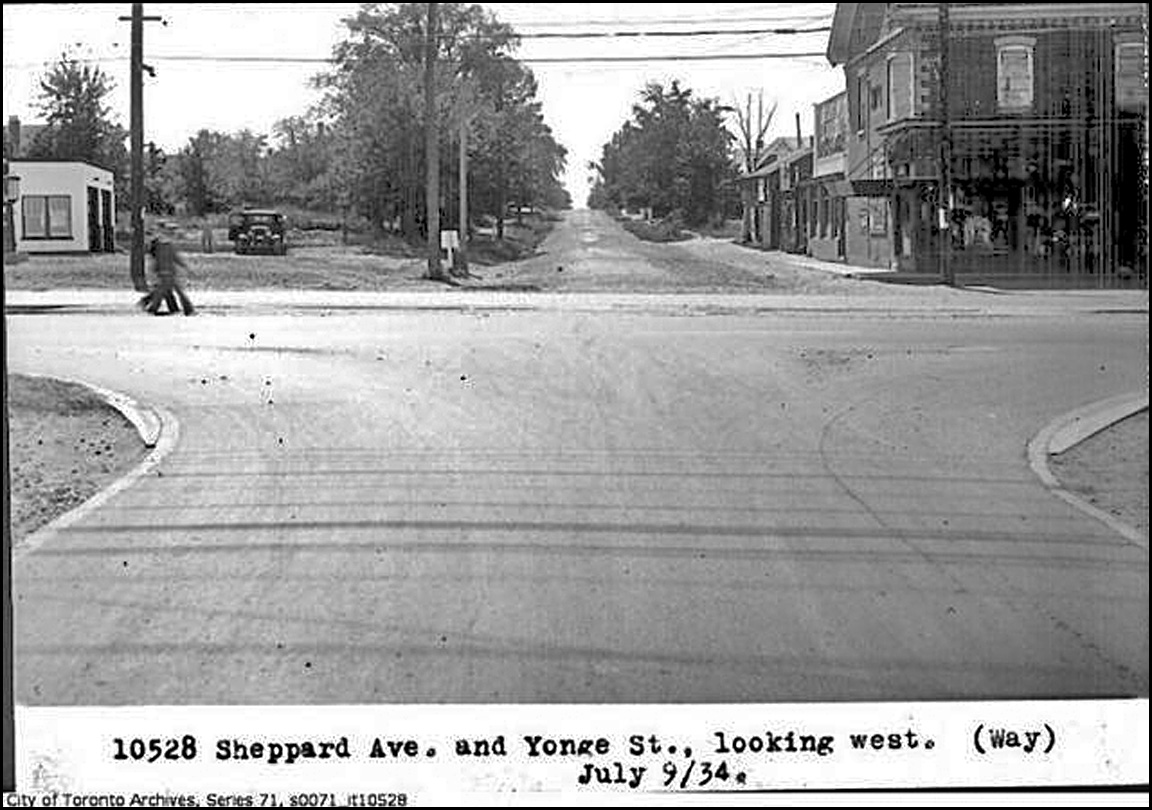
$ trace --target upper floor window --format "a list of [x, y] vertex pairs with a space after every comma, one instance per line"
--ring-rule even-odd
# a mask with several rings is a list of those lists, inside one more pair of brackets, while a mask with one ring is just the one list
[[1117, 107], [1121, 109], [1141, 109], [1147, 105], [1146, 47], [1141, 34], [1117, 34], [1115, 44], [1115, 99]]
[[912, 54], [907, 52], [891, 54], [887, 60], [888, 121], [910, 117], [913, 113], [913, 85]]
[[1032, 110], [1034, 95], [1034, 59], [1035, 37], [1010, 36], [995, 39], [997, 59], [997, 101], [998, 109], [1003, 112], [1018, 112]]
[[857, 132], [862, 132], [867, 128], [869, 97], [869, 88], [866, 76], [857, 76], [857, 102], [855, 111], [856, 115], [855, 126]]
[[881, 109], [884, 105], [884, 101], [883, 88], [878, 86], [870, 86], [870, 105], [872, 110], [876, 110]]

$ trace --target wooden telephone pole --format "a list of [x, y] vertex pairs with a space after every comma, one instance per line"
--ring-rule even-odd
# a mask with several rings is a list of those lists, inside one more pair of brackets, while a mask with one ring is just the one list
[[468, 139], [469, 117], [465, 115], [460, 122], [459, 141], [459, 240], [457, 251], [457, 265], [456, 269], [460, 275], [469, 275], [467, 255], [468, 227], [468, 203], [467, 199], [468, 191], [467, 183], [468, 161]]
[[949, 64], [950, 34], [949, 3], [942, 2], [938, 4], [939, 22], [939, 84], [940, 124], [939, 207], [944, 221], [939, 249], [940, 274], [942, 282], [951, 286], [955, 286], [955, 275], [951, 260], [952, 242], [952, 152], [949, 99], [950, 68]]
[[427, 278], [439, 280], [443, 278], [440, 252], [439, 169], [439, 141], [437, 129], [436, 92], [436, 66], [438, 47], [437, 37], [438, 19], [438, 3], [428, 3], [425, 39], [424, 101], [425, 119], [426, 183], [427, 269]]
[[130, 86], [130, 146], [131, 156], [130, 183], [132, 240], [130, 262], [130, 276], [134, 288], [141, 292], [147, 291], [144, 264], [144, 232], [143, 213], [144, 203], [143, 152], [144, 133], [143, 116], [143, 22], [148, 21], [162, 21], [158, 16], [144, 17], [142, 3], [133, 3], [131, 17], [119, 17], [119, 21], [131, 21]]

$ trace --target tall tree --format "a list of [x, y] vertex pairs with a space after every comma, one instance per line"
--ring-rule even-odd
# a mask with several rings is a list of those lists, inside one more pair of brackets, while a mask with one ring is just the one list
[[657, 216], [679, 215], [689, 224], [702, 224], [722, 209], [721, 187], [734, 176], [731, 161], [732, 136], [724, 126], [723, 110], [714, 99], [698, 99], [674, 80], [668, 88], [656, 83], [648, 84], [640, 94], [641, 102], [633, 107], [632, 116], [603, 147], [601, 159], [594, 167], [598, 175], [592, 196], [597, 204], [624, 207], [650, 207]]
[[183, 196], [183, 184], [178, 167], [178, 161], [170, 160], [164, 151], [150, 142], [145, 145], [144, 164], [145, 210], [155, 215], [169, 215], [174, 213], [176, 204]]
[[339, 206], [339, 199], [334, 193], [335, 179], [333, 175], [336, 142], [331, 129], [313, 114], [288, 117], [277, 122], [273, 128], [274, 147], [267, 154], [269, 193], [273, 198], [303, 207], [332, 209]]
[[115, 87], [113, 80], [97, 66], [86, 64], [66, 52], [40, 79], [38, 110], [46, 124], [29, 146], [28, 157], [88, 161], [114, 170], [118, 199], [127, 203], [128, 155], [126, 145], [127, 131], [116, 122], [106, 99]]
[[[746, 174], [750, 174], [760, 168], [766, 156], [765, 136], [775, 115], [777, 106], [774, 102], [765, 115], [762, 89], [757, 97], [757, 114], [754, 121], [752, 114], [752, 95], [748, 93], [744, 110], [737, 104], [732, 108], [736, 114], [739, 133], [739, 145], [741, 153], [741, 169]], [[742, 241], [747, 242], [752, 241], [754, 232], [754, 201], [751, 186], [746, 186], [742, 191]]]
[[179, 153], [179, 167], [186, 202], [191, 213], [199, 215], [221, 210], [226, 204], [212, 174], [212, 167], [225, 136], [219, 133], [204, 129], [199, 131]]
[[[424, 165], [422, 133], [427, 114], [437, 117], [442, 165], [454, 165], [454, 146], [461, 116], [470, 118], [469, 136], [471, 212], [501, 217], [512, 197], [520, 195], [539, 196], [541, 179], [549, 165], [562, 171], [563, 153], [545, 126], [535, 99], [536, 83], [530, 72], [510, 55], [518, 43], [514, 31], [478, 5], [439, 3], [435, 110], [426, 110], [420, 91], [423, 72], [422, 41], [428, 4], [407, 3], [394, 5], [366, 4], [347, 24], [350, 36], [335, 48], [336, 70], [317, 78], [317, 85], [327, 90], [324, 111], [333, 121], [333, 167], [342, 166], [351, 203], [380, 228], [394, 222], [410, 239], [420, 237], [424, 229], [423, 191]], [[454, 198], [449, 193], [443, 196], [445, 220], [451, 220]], [[441, 188], [451, 191], [457, 186], [450, 172], [443, 172]], [[526, 167], [534, 153], [535, 171]]]

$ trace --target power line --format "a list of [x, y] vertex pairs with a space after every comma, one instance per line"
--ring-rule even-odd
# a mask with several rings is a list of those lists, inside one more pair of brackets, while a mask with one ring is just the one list
[[627, 63], [681, 61], [716, 61], [739, 60], [780, 59], [796, 59], [826, 56], [824, 52], [796, 52], [792, 53], [730, 54], [681, 55], [603, 57], [560, 57], [524, 58], [517, 61], [531, 64], [576, 63]]
[[760, 16], [693, 18], [638, 19], [572, 20], [533, 21], [531, 20], [501, 21], [511, 25], [538, 28], [559, 28], [583, 26], [634, 25], [684, 25], [703, 24], [707, 25], [724, 24], [775, 24], [801, 22], [830, 21], [832, 14], [820, 13], [806, 15], [798, 14], [794, 15]]
[[[554, 64], [676, 62], [702, 61], [800, 59], [823, 58], [826, 54], [822, 51], [806, 52], [720, 54], [671, 54], [636, 56], [584, 56], [562, 57], [533, 57], [517, 58], [518, 62], [529, 64]], [[150, 61], [161, 62], [267, 64], [337, 64], [334, 58], [246, 56], [236, 55], [221, 56], [187, 55], [149, 55]], [[75, 60], [83, 64], [122, 62], [129, 61], [126, 57], [95, 58]], [[4, 64], [5, 69], [30, 68], [54, 63], [44, 62], [40, 63]]]
[[543, 39], [630, 38], [657, 37], [734, 36], [767, 34], [786, 35], [799, 35], [832, 31], [830, 26], [821, 26], [801, 29], [793, 27], [781, 28], [735, 29], [710, 29], [687, 31], [623, 31], [601, 32], [557, 32], [517, 33], [516, 36], [521, 39]]

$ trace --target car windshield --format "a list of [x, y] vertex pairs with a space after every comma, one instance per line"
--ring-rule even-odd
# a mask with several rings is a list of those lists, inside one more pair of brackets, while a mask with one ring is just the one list
[[272, 214], [258, 214], [254, 215], [246, 215], [246, 222], [249, 224], [276, 224], [279, 220], [278, 215]]

